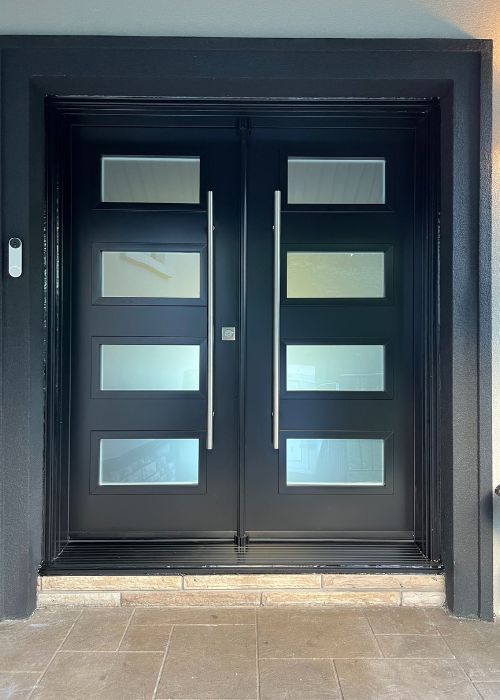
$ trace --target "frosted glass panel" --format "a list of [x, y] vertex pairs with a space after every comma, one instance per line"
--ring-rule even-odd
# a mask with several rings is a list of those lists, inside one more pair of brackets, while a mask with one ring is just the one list
[[170, 438], [172, 439], [100, 439], [99, 474], [99, 485], [145, 485], [149, 484], [164, 485], [198, 485], [199, 457], [199, 439]]
[[286, 439], [286, 477], [287, 485], [336, 486], [384, 486], [384, 439]]
[[101, 197], [103, 202], [144, 203], [200, 203], [200, 159], [196, 157], [142, 157], [104, 156], [101, 165], [102, 188]]
[[385, 296], [384, 261], [384, 252], [331, 252], [327, 251], [315, 252], [300, 251], [287, 253], [287, 298], [381, 298]]
[[119, 345], [115, 344], [111, 345], [103, 344], [101, 348], [101, 361], [100, 384], [101, 390], [136, 391], [198, 391], [199, 385], [200, 346], [175, 344], [167, 345], [156, 344], [152, 345], [141, 344]]
[[147, 252], [117, 251], [101, 251], [101, 296], [106, 297], [138, 297], [161, 298], [200, 298], [200, 252]]
[[383, 391], [385, 387], [384, 374], [384, 345], [287, 345], [286, 360], [286, 385], [287, 391]]
[[343, 159], [321, 158], [298, 158], [288, 158], [288, 204], [385, 204], [385, 159]]

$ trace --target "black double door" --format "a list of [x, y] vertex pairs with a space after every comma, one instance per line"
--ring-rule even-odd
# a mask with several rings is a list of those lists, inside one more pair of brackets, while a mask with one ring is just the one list
[[71, 312], [70, 527], [72, 538], [248, 538], [411, 538], [414, 530], [414, 283], [415, 170], [413, 137], [409, 130], [348, 123], [310, 122], [305, 118], [257, 116], [249, 122], [230, 117], [183, 124], [87, 124], [73, 129], [71, 148], [71, 206], [68, 245], [71, 251]]

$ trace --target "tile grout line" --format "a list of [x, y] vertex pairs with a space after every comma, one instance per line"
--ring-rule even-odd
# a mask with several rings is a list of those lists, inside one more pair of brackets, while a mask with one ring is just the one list
[[375, 633], [372, 625], [367, 614], [365, 612], [365, 618], [375, 641], [376, 646], [380, 653], [380, 657], [378, 658], [385, 658], [382, 650], [380, 646], [379, 642]]
[[387, 633], [376, 633], [376, 637], [404, 637], [408, 636], [417, 637], [422, 637], [439, 638], [440, 636], [439, 632], [434, 633], [412, 632], [391, 632]]
[[[152, 627], [150, 626], [159, 627], [170, 626], [174, 624], [181, 625], [185, 627], [194, 626], [198, 627], [207, 626], [213, 627], [214, 626], [236, 626], [240, 627], [251, 626], [256, 623], [224, 623], [212, 622], [208, 623], [186, 622], [167, 622], [165, 623], [158, 623], [154, 624], [148, 623], [139, 624], [135, 623], [133, 627]], [[257, 610], [257, 607], [254, 608]]]
[[[409, 662], [417, 660], [418, 661], [452, 661], [456, 660], [455, 658], [443, 657], [431, 657], [427, 656], [423, 657], [406, 656], [396, 657], [378, 657], [358, 656], [357, 655], [344, 657], [340, 656], [332, 657], [328, 656], [318, 657], [302, 657], [298, 656], [288, 657], [265, 657], [261, 660], [268, 661], [284, 661], [288, 660], [311, 661], [330, 660], [339, 661], [343, 660], [350, 661], [404, 661]], [[485, 681], [479, 680], [473, 681], [469, 679], [473, 682], [500, 682], [498, 681]], [[112, 653], [110, 652], [93, 652], [96, 653]], [[147, 653], [145, 652], [129, 652], [132, 653]], [[60, 652], [63, 653], [70, 653], [68, 652]]]
[[339, 692], [340, 698], [340, 700], [344, 700], [344, 696], [340, 681], [340, 677], [339, 677], [335, 662], [336, 661], [332, 658], [330, 659], [333, 671], [336, 681]]
[[59, 652], [77, 623], [83, 615], [84, 610], [81, 610], [75, 619], [62, 640], [47, 664], [37, 679], [33, 687], [29, 693], [26, 697], [26, 700], [30, 699], [34, 692], [38, 687], [45, 674], [55, 658], [58, 653]]
[[[117, 653], [120, 649], [121, 645], [130, 626], [132, 620], [135, 614], [135, 612], [136, 608], [133, 608], [132, 611], [131, 615], [130, 615], [127, 623], [119, 641], [116, 649]], [[121, 610], [121, 605], [120, 608]]]
[[[454, 655], [454, 660], [455, 660], [466, 677], [470, 682], [470, 683], [474, 684], [477, 682], [483, 682], [483, 681], [476, 679], [472, 678], [470, 674], [464, 667], [460, 659], [455, 656]], [[451, 650], [450, 648], [450, 653], [454, 653]], [[448, 648], [450, 647], [447, 644]]]
[[[453, 658], [455, 660], [469, 682], [473, 685], [475, 690], [479, 697], [483, 697], [479, 691], [476, 687], [476, 683], [494, 683], [497, 681], [480, 681], [471, 677], [470, 673], [466, 671], [460, 659], [454, 654], [452, 649], [448, 643], [445, 636], [441, 632], [441, 631], [437, 625], [435, 625], [438, 632], [440, 638], [442, 639]], [[428, 610], [425, 610], [426, 617], [429, 617]], [[451, 614], [447, 612], [448, 615]]]
[[158, 674], [154, 689], [151, 698], [154, 700], [157, 696], [159, 685], [163, 671], [166, 661], [175, 624], [172, 624], [165, 650]]
[[477, 680], [471, 681], [474, 685], [477, 685], [479, 683], [492, 683], [490, 684], [496, 683], [494, 684], [500, 683], [500, 681], [496, 680], [492, 680], [484, 679], [479, 680], [475, 679]]
[[131, 655], [136, 654], [162, 655], [164, 653], [160, 650], [126, 650], [122, 651], [112, 650], [67, 650], [61, 649], [58, 653], [63, 655], [80, 654], [97, 654], [114, 655], [118, 654], [122, 656], [129, 654]]
[[[320, 661], [333, 659], [335, 661], [375, 661], [379, 662], [400, 661], [410, 662], [415, 661], [454, 661], [454, 658], [442, 657], [417, 657], [409, 656], [391, 657], [355, 656], [338, 656], [332, 657], [328, 656], [312, 657], [303, 657], [299, 656], [287, 657], [265, 657], [260, 660], [267, 661]], [[471, 682], [499, 682], [497, 681], [483, 681], [477, 680]], [[97, 653], [110, 653], [108, 652], [94, 652]], [[132, 653], [140, 653], [138, 652], [129, 652]]]
[[[483, 700], [483, 696], [479, 689], [477, 687], [475, 682], [474, 681], [470, 681], [471, 684], [473, 689], [477, 694], [477, 699], [479, 700]], [[480, 682], [484, 682], [482, 681], [477, 681]]]
[[467, 678], [471, 679], [467, 673], [447, 642], [438, 625], [435, 624], [434, 620], [430, 617], [427, 609], [424, 610], [426, 619], [430, 621], [436, 630], [437, 632], [437, 636], [441, 639], [452, 656], [457, 662], [460, 667], [467, 677]]
[[38, 671], [34, 671], [12, 670], [6, 670], [0, 669], [0, 677], [3, 673], [3, 675], [14, 675], [18, 674], [27, 675], [40, 676], [40, 672]]

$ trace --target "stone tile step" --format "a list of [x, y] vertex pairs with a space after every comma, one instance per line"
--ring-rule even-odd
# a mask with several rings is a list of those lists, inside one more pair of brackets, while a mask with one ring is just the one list
[[60, 575], [52, 575], [40, 577], [39, 588], [42, 592], [61, 591], [69, 592], [80, 591], [127, 591], [200, 590], [227, 590], [312, 589], [358, 590], [357, 589], [408, 591], [432, 591], [438, 593], [444, 591], [444, 576], [432, 574], [314, 574], [243, 574], [175, 575], [142, 575], [138, 576], [120, 575]]
[[274, 590], [188, 590], [172, 591], [163, 590], [149, 591], [65, 591], [39, 592], [38, 597], [38, 607], [48, 607], [58, 605], [74, 606], [125, 607], [160, 607], [164, 606], [181, 607], [271, 607], [294, 606], [378, 606], [441, 607], [445, 601], [443, 592], [423, 591], [379, 590], [274, 589]]

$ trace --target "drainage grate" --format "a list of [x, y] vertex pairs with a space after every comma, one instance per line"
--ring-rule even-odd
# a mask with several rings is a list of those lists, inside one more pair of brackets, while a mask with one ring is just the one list
[[440, 563], [429, 561], [414, 542], [393, 541], [281, 542], [251, 542], [244, 548], [240, 548], [229, 542], [182, 542], [141, 540], [115, 541], [78, 540], [68, 543], [55, 561], [42, 567], [42, 573], [99, 571], [103, 573], [120, 571], [124, 573], [141, 571], [154, 572], [197, 573], [222, 571], [229, 572], [282, 573], [321, 571], [408, 571], [441, 569]]

